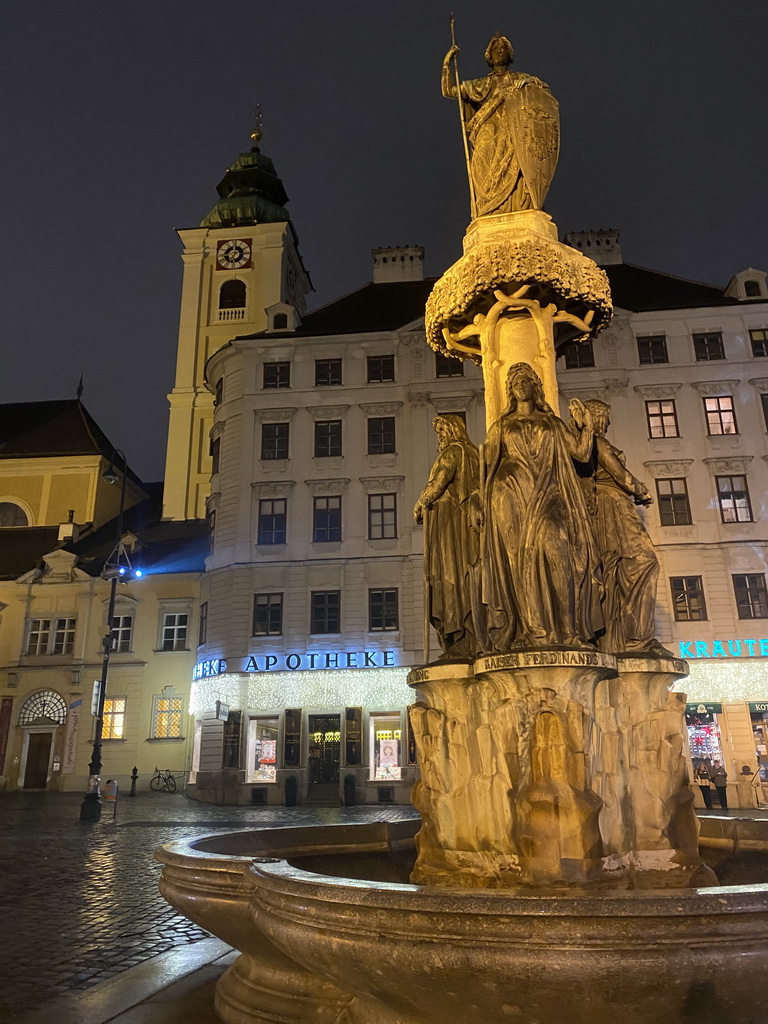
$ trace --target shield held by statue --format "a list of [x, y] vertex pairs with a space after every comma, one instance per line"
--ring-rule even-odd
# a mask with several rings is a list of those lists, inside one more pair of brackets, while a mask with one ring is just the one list
[[536, 209], [542, 208], [556, 168], [559, 152], [559, 105], [548, 89], [533, 83], [528, 83], [520, 89], [513, 90], [505, 99], [505, 110], [512, 142], [522, 173]]

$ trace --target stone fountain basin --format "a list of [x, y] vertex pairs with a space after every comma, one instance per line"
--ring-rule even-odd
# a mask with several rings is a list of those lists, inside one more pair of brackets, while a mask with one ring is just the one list
[[423, 888], [397, 879], [407, 877], [408, 849], [418, 821], [404, 823], [295, 828], [212, 836], [167, 846], [157, 853], [164, 866], [161, 891], [178, 910], [245, 953], [218, 985], [216, 1011], [222, 1021], [332, 1022], [339, 1024], [486, 1024], [512, 1021], [527, 1024], [684, 1024], [756, 1024], [768, 1010], [768, 885], [721, 886], [698, 890], [641, 890], [595, 894]]

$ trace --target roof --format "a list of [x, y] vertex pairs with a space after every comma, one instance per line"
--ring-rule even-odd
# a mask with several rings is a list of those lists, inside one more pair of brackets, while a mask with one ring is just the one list
[[115, 452], [115, 448], [89, 413], [78, 399], [2, 404], [0, 408], [0, 458], [45, 457], [99, 454], [109, 457]]
[[36, 567], [41, 561], [43, 556], [58, 546], [58, 526], [47, 527], [17, 527], [0, 529], [0, 580], [14, 580]]
[[716, 286], [693, 281], [626, 263], [602, 266], [609, 278], [614, 306], [635, 312], [719, 306], [740, 305], [739, 300], [725, 295], [723, 289]]
[[[437, 279], [429, 278], [422, 280], [369, 284], [302, 317], [301, 326], [290, 336], [312, 336], [382, 332], [396, 330], [424, 316], [426, 301]], [[243, 337], [284, 337], [286, 332], [263, 332]]]

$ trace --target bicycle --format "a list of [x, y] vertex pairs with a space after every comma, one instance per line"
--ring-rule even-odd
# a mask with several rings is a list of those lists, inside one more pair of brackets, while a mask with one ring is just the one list
[[[152, 790], [158, 792], [175, 792], [177, 787], [176, 784], [176, 777], [172, 771], [167, 769], [162, 771], [156, 767], [155, 770], [156, 774], [150, 781], [149, 785]], [[183, 777], [186, 772], [181, 772], [178, 777]]]

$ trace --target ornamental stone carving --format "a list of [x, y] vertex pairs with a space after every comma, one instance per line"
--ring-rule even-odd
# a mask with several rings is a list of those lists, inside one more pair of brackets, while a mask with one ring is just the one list
[[385, 403], [361, 403], [361, 408], [367, 416], [377, 417], [382, 416], [390, 416], [395, 414], [404, 404], [400, 401]]
[[290, 421], [296, 413], [296, 407], [290, 408], [269, 408], [255, 409], [254, 414], [257, 420], [261, 422], [283, 422]]
[[721, 380], [719, 381], [707, 381], [691, 382], [691, 386], [697, 390], [701, 396], [705, 397], [720, 396], [731, 396], [739, 384], [739, 380]]
[[365, 491], [371, 493], [397, 491], [404, 479], [403, 475], [398, 476], [378, 477], [360, 477], [359, 479]]
[[749, 464], [752, 460], [752, 456], [717, 458], [704, 458], [704, 462], [714, 474], [746, 474]]
[[749, 384], [756, 388], [759, 393], [768, 393], [768, 378], [754, 378], [749, 380]]
[[636, 385], [634, 390], [644, 398], [650, 400], [671, 399], [677, 394], [681, 387], [681, 383], [672, 383], [670, 384]]
[[431, 402], [437, 413], [448, 413], [467, 409], [471, 400], [471, 396], [462, 395], [449, 399], [435, 399]]
[[341, 495], [346, 493], [350, 482], [349, 478], [336, 478], [330, 479], [305, 480], [305, 484], [313, 495]]
[[317, 406], [307, 407], [307, 411], [317, 420], [336, 420], [341, 419], [351, 406], [347, 405], [336, 405], [334, 406]]
[[690, 459], [671, 460], [649, 460], [644, 462], [644, 466], [647, 467], [654, 476], [663, 478], [672, 477], [683, 477], [687, 475], [689, 467], [692, 465], [694, 460]]
[[256, 481], [252, 483], [252, 491], [260, 498], [275, 498], [288, 497], [296, 483], [295, 481]]

